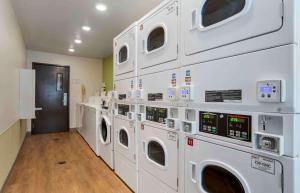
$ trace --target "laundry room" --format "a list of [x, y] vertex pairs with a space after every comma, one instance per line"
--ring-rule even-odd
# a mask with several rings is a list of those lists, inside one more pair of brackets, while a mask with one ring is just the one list
[[0, 34], [2, 39], [0, 49], [0, 193], [300, 193], [300, 129], [300, 63], [300, 0], [79, 0], [0, 0]]

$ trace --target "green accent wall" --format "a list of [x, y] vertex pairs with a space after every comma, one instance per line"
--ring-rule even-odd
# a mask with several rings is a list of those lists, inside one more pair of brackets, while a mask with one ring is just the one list
[[110, 56], [103, 59], [103, 82], [105, 82], [106, 87], [107, 91], [109, 91], [113, 90], [113, 56]]

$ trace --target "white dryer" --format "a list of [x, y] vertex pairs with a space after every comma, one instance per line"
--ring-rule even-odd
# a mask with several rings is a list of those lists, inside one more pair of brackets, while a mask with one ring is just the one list
[[221, 111], [213, 109], [198, 108], [200, 109], [183, 108], [181, 128], [183, 132], [188, 133], [185, 143], [185, 151], [184, 155], [185, 169], [185, 192], [194, 193], [225, 193], [229, 192], [240, 193], [260, 193], [269, 192], [280, 193], [289, 192], [294, 193], [299, 192], [300, 186], [295, 183], [299, 180], [300, 176], [297, 171], [300, 164], [298, 141], [293, 139], [300, 137], [300, 133], [297, 129], [300, 119], [299, 115], [274, 113], [235, 111]]
[[179, 102], [179, 90], [181, 78], [180, 77], [180, 70], [178, 69], [173, 69], [171, 70], [163, 71], [151, 74], [144, 75], [138, 76], [138, 81], [137, 79], [138, 85], [137, 84], [138, 87], [136, 93], [137, 98], [137, 102], [141, 104], [144, 103], [150, 103], [155, 104], [159, 103], [162, 104], [166, 104], [177, 105], [175, 104]]
[[298, 48], [294, 45], [287, 45], [268, 49], [212, 61], [196, 64], [181, 68], [180, 79], [181, 86], [180, 91], [180, 99], [182, 102], [189, 103], [191, 107], [212, 108], [230, 110], [260, 112], [289, 113], [296, 113], [300, 112], [300, 97], [297, 86], [300, 83], [297, 77], [300, 71], [297, 53]]
[[136, 124], [135, 120], [136, 114], [136, 102], [135, 98], [136, 84], [136, 77], [120, 80], [114, 80], [116, 98], [114, 108], [115, 113], [114, 118], [114, 126], [115, 130], [114, 135], [114, 145], [115, 167], [115, 172], [132, 190], [136, 192], [137, 188], [137, 173], [136, 154], [137, 150], [136, 145]]
[[113, 123], [112, 104], [111, 97], [104, 97], [102, 100], [102, 106], [100, 118], [100, 122], [98, 136], [98, 141], [100, 156], [107, 165], [112, 169], [114, 169], [113, 139]]
[[177, 0], [166, 0], [141, 19], [138, 22], [138, 44], [137, 51], [139, 65], [138, 66], [138, 75], [146, 74], [160, 71], [174, 68], [178, 66], [178, 62], [172, 62], [178, 60], [178, 31], [179, 15], [178, 4]]
[[[193, 138], [191, 137], [186, 139], [185, 158], [185, 168], [186, 172], [185, 185], [185, 191], [189, 193], [227, 193], [231, 192], [238, 193], [264, 193], [268, 192], [277, 193], [282, 193], [286, 192], [291, 193], [295, 193], [299, 192], [299, 185], [296, 184], [299, 176], [297, 169], [299, 166], [299, 158], [293, 159], [294, 158], [263, 155], [255, 153], [249, 148], [242, 148], [222, 143], [217, 145], [216, 141], [206, 138]], [[294, 176], [298, 176], [297, 178], [292, 177]]]
[[182, 53], [182, 61], [183, 65], [192, 64], [196, 62], [203, 62], [265, 49], [291, 44], [297, 44], [299, 41], [299, 7], [300, 3], [296, 0], [195, 0], [193, 1], [181, 1], [181, 38], [183, 46]]
[[180, 156], [179, 147], [179, 141], [178, 128], [174, 128], [173, 123], [168, 128], [168, 121], [171, 120], [177, 119], [178, 112], [178, 108], [169, 106], [158, 106], [140, 105], [139, 109], [146, 108], [141, 111], [145, 111], [145, 120], [140, 122], [138, 126], [139, 130], [139, 193], [150, 193], [154, 192], [161, 193], [175, 193], [179, 192], [179, 154]]
[[122, 104], [118, 103], [118, 114], [114, 118], [114, 126], [115, 130], [114, 143], [115, 168], [115, 172], [135, 193], [137, 190], [137, 177], [136, 154], [136, 128], [135, 121], [127, 116], [130, 113], [134, 113], [135, 105]]
[[114, 80], [119, 80], [136, 76], [136, 70], [137, 60], [136, 56], [137, 40], [137, 26], [135, 22], [116, 37], [114, 39]]

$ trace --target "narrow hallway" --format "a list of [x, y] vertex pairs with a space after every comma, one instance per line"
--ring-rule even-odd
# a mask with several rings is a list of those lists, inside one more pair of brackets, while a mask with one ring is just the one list
[[85, 193], [94, 193], [98, 192], [105, 193], [129, 193], [131, 192], [113, 172], [106, 165], [102, 160], [96, 157], [96, 156], [80, 136], [75, 132], [71, 132], [69, 133], [62, 133], [28, 136], [26, 139], [10, 175], [5, 186], [4, 185], [3, 193]]

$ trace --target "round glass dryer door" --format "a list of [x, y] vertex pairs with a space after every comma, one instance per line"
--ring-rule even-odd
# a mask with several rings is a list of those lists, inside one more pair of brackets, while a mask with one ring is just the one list
[[124, 45], [125, 46], [122, 46], [119, 52], [119, 54], [118, 61], [119, 59], [118, 63], [120, 64], [124, 63], [128, 61], [128, 46]]
[[155, 141], [150, 141], [148, 144], [148, 150], [147, 148], [148, 157], [150, 160], [158, 164], [159, 165], [164, 167], [166, 164], [166, 154], [163, 147], [159, 142]]
[[100, 130], [101, 139], [102, 143], [106, 144], [110, 142], [109, 130], [109, 126], [107, 122], [104, 118], [102, 118], [101, 123], [101, 132]]
[[121, 129], [119, 132], [119, 140], [120, 144], [127, 148], [129, 147], [129, 139], [127, 131], [125, 129]]
[[204, 167], [202, 171], [202, 175], [200, 180], [201, 182], [202, 189], [209, 193], [246, 193], [244, 188], [242, 184], [238, 178], [233, 174], [229, 171], [219, 166], [213, 165], [209, 165], [205, 167]]
[[161, 26], [152, 30], [149, 35], [147, 41], [147, 50], [148, 52], [152, 52], [164, 46], [165, 44], [166, 39], [165, 36], [165, 29]]

